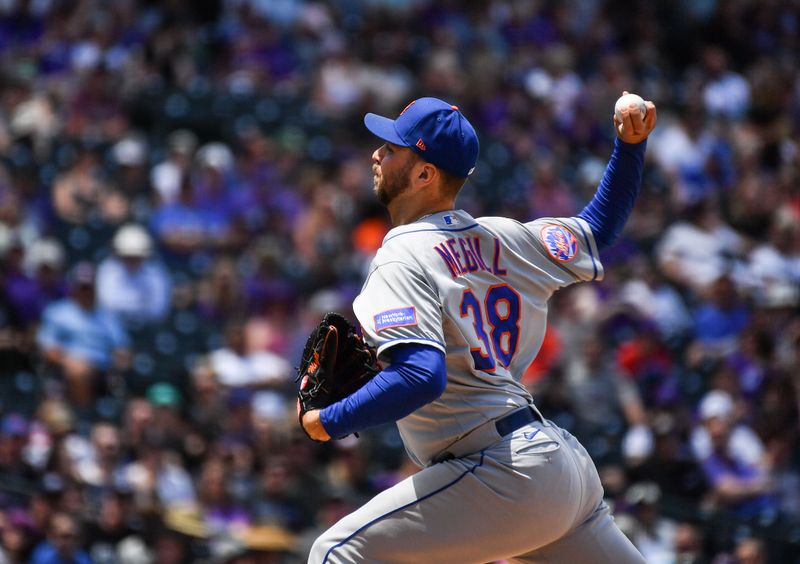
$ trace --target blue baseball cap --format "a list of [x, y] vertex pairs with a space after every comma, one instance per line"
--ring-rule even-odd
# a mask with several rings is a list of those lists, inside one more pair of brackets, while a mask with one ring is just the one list
[[450, 173], [462, 178], [467, 177], [474, 170], [479, 151], [479, 143], [477, 135], [473, 127], [456, 106], [439, 99], [425, 96], [410, 103], [395, 120], [371, 113], [365, 115], [364, 124], [374, 135], [393, 144], [410, 148], [423, 159]]

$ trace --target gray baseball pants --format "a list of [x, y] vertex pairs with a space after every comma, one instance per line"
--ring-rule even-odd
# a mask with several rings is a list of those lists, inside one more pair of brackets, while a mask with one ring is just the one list
[[515, 431], [479, 452], [431, 465], [378, 495], [358, 510], [342, 519], [317, 539], [310, 553], [309, 563], [485, 563], [503, 559], [512, 562], [574, 564], [642, 564], [646, 561], [615, 524], [602, 498], [603, 492], [595, 466], [585, 449], [570, 433], [550, 423], [536, 421]]

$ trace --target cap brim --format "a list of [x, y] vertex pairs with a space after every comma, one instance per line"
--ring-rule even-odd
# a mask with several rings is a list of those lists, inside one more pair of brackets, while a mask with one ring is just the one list
[[371, 113], [367, 113], [364, 118], [364, 123], [368, 130], [376, 136], [385, 141], [401, 146], [409, 146], [398, 134], [394, 126], [394, 120]]

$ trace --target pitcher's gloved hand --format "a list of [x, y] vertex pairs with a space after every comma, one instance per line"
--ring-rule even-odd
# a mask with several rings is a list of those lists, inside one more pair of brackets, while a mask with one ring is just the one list
[[349, 321], [338, 313], [332, 312], [326, 314], [320, 323], [308, 337], [297, 373], [297, 379], [301, 382], [298, 394], [298, 415], [301, 427], [308, 433], [303, 424], [303, 415], [310, 410], [321, 409], [348, 396], [360, 388], [380, 371], [375, 352], [363, 339]]

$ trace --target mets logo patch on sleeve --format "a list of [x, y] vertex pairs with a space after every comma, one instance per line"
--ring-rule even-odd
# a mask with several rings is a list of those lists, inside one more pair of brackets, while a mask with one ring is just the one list
[[375, 329], [377, 333], [382, 330], [395, 327], [410, 326], [417, 325], [416, 312], [414, 307], [405, 307], [382, 312], [374, 316]]
[[540, 233], [541, 239], [550, 255], [555, 259], [562, 262], [568, 262], [575, 258], [578, 250], [578, 243], [576, 238], [570, 230], [563, 226], [559, 225], [550, 224], [543, 227]]

